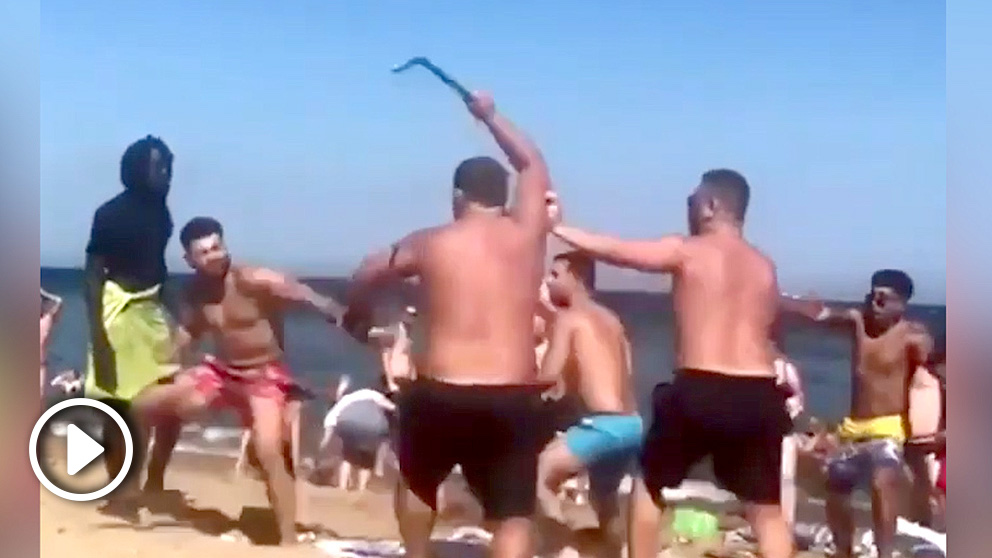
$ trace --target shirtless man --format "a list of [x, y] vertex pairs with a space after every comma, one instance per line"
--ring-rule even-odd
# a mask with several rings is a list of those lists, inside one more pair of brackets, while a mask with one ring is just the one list
[[923, 325], [905, 318], [904, 313], [913, 292], [913, 283], [909, 276], [901, 270], [884, 269], [874, 273], [862, 309], [837, 309], [812, 300], [784, 299], [783, 306], [816, 321], [836, 327], [849, 334], [852, 342], [852, 392], [850, 416], [844, 419], [837, 433], [842, 446], [828, 460], [828, 489], [827, 514], [839, 558], [852, 557], [854, 527], [849, 502], [850, 492], [859, 487], [871, 488], [875, 541], [880, 558], [889, 558], [892, 554], [904, 467], [903, 447], [908, 437], [907, 417], [910, 382], [916, 374], [929, 374], [924, 367], [933, 342]]
[[496, 112], [492, 98], [476, 93], [467, 102], [470, 112], [488, 128], [518, 174], [515, 204], [507, 210], [508, 174], [502, 165], [489, 157], [470, 158], [459, 165], [454, 176], [453, 208], [454, 222], [414, 232], [393, 245], [389, 251], [368, 257], [356, 272], [345, 327], [361, 341], [368, 326], [374, 294], [382, 286], [409, 276], [418, 276], [425, 298], [420, 318], [425, 336], [423, 352], [418, 352], [417, 376], [398, 403], [398, 454], [401, 473], [396, 495], [396, 513], [408, 558], [425, 558], [436, 514], [438, 485], [458, 463], [469, 485], [479, 497], [487, 519], [496, 525], [491, 553], [498, 558], [531, 557], [531, 518], [536, 506], [537, 458], [545, 440], [536, 426], [543, 417], [534, 356], [533, 321], [543, 269], [548, 225], [546, 199], [550, 178], [541, 152], [503, 116]]
[[579, 472], [589, 471], [590, 501], [598, 516], [601, 538], [606, 556], [619, 558], [623, 547], [622, 530], [618, 504], [618, 488], [640, 451], [643, 434], [643, 422], [637, 411], [631, 384], [630, 350], [623, 324], [614, 312], [595, 301], [592, 296], [595, 280], [595, 262], [578, 251], [555, 256], [547, 281], [552, 301], [560, 308], [551, 324], [550, 342], [541, 367], [542, 377], [547, 381], [562, 380], [566, 393], [578, 394], [584, 404], [585, 416], [566, 431], [565, 435], [550, 442], [540, 456], [538, 470], [540, 499], [546, 515], [559, 522], [565, 522], [556, 495], [563, 481]]
[[[218, 354], [180, 373], [170, 382], [154, 386], [141, 393], [135, 403], [143, 428], [165, 418], [189, 420], [208, 407], [230, 407], [238, 412], [245, 426], [250, 428], [256, 458], [262, 472], [270, 502], [276, 515], [282, 544], [296, 543], [295, 522], [295, 490], [292, 459], [288, 453], [288, 398], [296, 385], [282, 362], [284, 350], [283, 315], [290, 304], [302, 304], [318, 311], [331, 323], [339, 321], [343, 311], [335, 301], [278, 272], [267, 269], [232, 265], [220, 223], [210, 217], [196, 217], [183, 227], [180, 236], [186, 261], [196, 272], [183, 293], [177, 339], [177, 352], [186, 355], [204, 337], [210, 334]], [[160, 489], [168, 456], [152, 454], [145, 491]]]
[[792, 537], [780, 508], [780, 474], [782, 439], [789, 425], [783, 394], [776, 384], [770, 338], [778, 303], [776, 270], [772, 261], [744, 240], [742, 230], [750, 189], [744, 177], [732, 170], [713, 170], [703, 174], [700, 184], [687, 200], [690, 236], [671, 235], [651, 240], [631, 241], [595, 234], [559, 224], [552, 232], [565, 242], [609, 264], [646, 271], [672, 274], [676, 332], [676, 370], [672, 384], [658, 384], [653, 394], [653, 422], [645, 438], [641, 462], [644, 479], [635, 479], [629, 516], [629, 551], [631, 558], [654, 558], [658, 551], [659, 525], [664, 504], [660, 489], [677, 487], [685, 478], [691, 466], [711, 454], [717, 480], [744, 502], [746, 516], [756, 532], [762, 557], [785, 558], [793, 555]]

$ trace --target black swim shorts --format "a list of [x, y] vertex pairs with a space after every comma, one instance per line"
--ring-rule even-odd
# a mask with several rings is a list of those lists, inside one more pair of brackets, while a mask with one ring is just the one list
[[662, 488], [675, 488], [685, 479], [691, 467], [707, 456], [711, 456], [717, 482], [745, 502], [761, 504], [780, 504], [781, 441], [790, 428], [790, 419], [785, 409], [785, 395], [777, 386], [774, 378], [735, 377], [717, 373], [685, 369], [676, 371], [673, 383], [656, 385], [652, 395], [653, 419], [646, 436], [641, 461], [645, 482], [652, 495], [657, 496]]
[[435, 510], [437, 489], [456, 464], [460, 465], [467, 484], [480, 500], [487, 520], [493, 520], [530, 516], [535, 512], [538, 456], [551, 431], [542, 424], [546, 415], [541, 398], [542, 386], [526, 385], [456, 385], [420, 377], [407, 386], [399, 404], [399, 428], [397, 453], [402, 476], [413, 492]]

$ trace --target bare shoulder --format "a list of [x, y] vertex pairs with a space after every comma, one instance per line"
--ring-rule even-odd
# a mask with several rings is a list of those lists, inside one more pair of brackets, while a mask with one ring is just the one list
[[240, 266], [231, 270], [232, 271], [239, 287], [243, 287], [251, 289], [265, 288], [285, 281], [287, 276], [283, 273], [269, 268], [257, 266]]
[[907, 335], [913, 340], [927, 342], [931, 339], [930, 329], [922, 322], [914, 320], [907, 320], [905, 323], [905, 330]]

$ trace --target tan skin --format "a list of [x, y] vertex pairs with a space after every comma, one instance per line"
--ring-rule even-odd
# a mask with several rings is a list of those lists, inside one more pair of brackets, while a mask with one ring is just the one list
[[[903, 318], [906, 302], [891, 287], [873, 286], [862, 309], [840, 309], [828, 307], [820, 301], [783, 297], [782, 308], [850, 333], [852, 342], [852, 382], [851, 419], [865, 419], [896, 415], [908, 422], [909, 387], [915, 373], [927, 373], [923, 367], [933, 346], [932, 339], [923, 324]], [[902, 480], [899, 471], [885, 469], [875, 471], [872, 481], [874, 532], [881, 557], [890, 555], [894, 540]], [[844, 558], [852, 556], [854, 527], [847, 494], [831, 494], [827, 503], [828, 519], [838, 547], [837, 556]]]
[[[620, 267], [672, 275], [672, 296], [675, 313], [675, 354], [677, 367], [697, 369], [723, 375], [774, 378], [772, 340], [779, 296], [775, 264], [743, 238], [742, 223], [704, 183], [690, 196], [688, 207], [691, 236], [671, 235], [651, 240], [624, 240], [558, 224], [552, 231], [561, 240], [601, 261]], [[629, 515], [628, 537], [630, 558], [654, 558], [658, 551], [662, 504], [660, 495], [650, 495], [642, 479], [635, 479]], [[746, 515], [756, 531], [762, 555], [771, 558], [787, 558], [793, 555], [792, 538], [779, 506], [745, 503]], [[559, 220], [561, 211], [555, 199], [548, 214]]]
[[[283, 355], [283, 315], [292, 304], [304, 304], [323, 314], [329, 321], [336, 322], [343, 311], [334, 300], [318, 294], [307, 286], [279, 272], [264, 268], [232, 266], [222, 238], [215, 234], [193, 241], [185, 256], [197, 273], [183, 294], [182, 320], [176, 336], [176, 351], [186, 355], [204, 336], [211, 336], [227, 371], [247, 378], [260, 377], [266, 366], [280, 361]], [[288, 422], [285, 406], [269, 398], [253, 397], [248, 400], [252, 419], [251, 436], [256, 457], [266, 483], [267, 493], [276, 515], [282, 544], [295, 544], [295, 485], [286, 441]], [[141, 415], [169, 415], [188, 420], [205, 410], [212, 403], [196, 390], [191, 378], [180, 373], [172, 384], [152, 387], [139, 395]], [[168, 455], [153, 456], [149, 468], [149, 482], [160, 486]]]
[[[409, 277], [418, 276], [424, 298], [420, 318], [425, 334], [425, 347], [417, 352], [417, 375], [455, 384], [532, 384], [538, 380], [534, 354], [533, 321], [542, 274], [548, 225], [545, 204], [550, 178], [541, 152], [503, 116], [497, 113], [490, 95], [476, 93], [469, 102], [469, 111], [488, 128], [518, 174], [515, 203], [510, 209], [482, 207], [454, 193], [454, 222], [412, 233], [395, 244], [391, 259], [389, 250], [367, 258], [353, 276], [355, 282], [345, 325], [359, 340], [363, 340], [374, 293], [383, 285]], [[430, 508], [400, 483], [397, 492], [397, 512], [408, 558], [426, 558], [434, 517]], [[498, 525], [491, 550], [495, 557], [525, 557], [531, 552], [530, 518], [512, 518]]]
[[[636, 404], [631, 383], [631, 360], [629, 343], [622, 323], [614, 312], [593, 300], [587, 287], [570, 271], [568, 262], [558, 260], [552, 263], [547, 282], [554, 296], [562, 304], [551, 324], [550, 342], [541, 367], [542, 378], [548, 382], [562, 381], [566, 394], [578, 394], [589, 414], [602, 413], [635, 414]], [[555, 495], [562, 482], [583, 470], [583, 464], [570, 452], [562, 437], [550, 442], [539, 458], [539, 495], [545, 514], [562, 524], [564, 518]], [[616, 498], [605, 502], [593, 501], [599, 520], [600, 532], [606, 556], [620, 557], [622, 548], [622, 530]]]

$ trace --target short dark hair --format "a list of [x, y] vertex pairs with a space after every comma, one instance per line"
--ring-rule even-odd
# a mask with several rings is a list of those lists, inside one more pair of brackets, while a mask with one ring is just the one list
[[906, 272], [896, 269], [883, 269], [875, 272], [871, 278], [871, 288], [884, 287], [893, 289], [900, 297], [907, 301], [912, 297], [914, 290], [914, 285], [912, 280]]
[[223, 229], [221, 224], [215, 218], [199, 216], [192, 219], [180, 230], [180, 242], [184, 249], [188, 251], [192, 243], [197, 240], [215, 234], [223, 237]]
[[508, 182], [509, 174], [502, 164], [490, 157], [476, 157], [465, 160], [459, 164], [454, 173], [453, 182], [454, 188], [462, 193], [467, 201], [475, 202], [486, 207], [502, 207], [506, 205], [508, 200]]
[[553, 262], [562, 261], [566, 263], [569, 271], [581, 281], [590, 289], [595, 288], [595, 261], [588, 255], [579, 251], [570, 251], [555, 255]]
[[736, 171], [728, 169], [716, 169], [705, 172], [702, 176], [701, 183], [708, 190], [740, 221], [744, 220], [750, 197], [750, 187], [743, 175]]
[[120, 179], [126, 189], [139, 189], [143, 187], [148, 178], [149, 171], [148, 167], [152, 150], [157, 149], [165, 158], [172, 159], [173, 155], [171, 151], [161, 138], [150, 135], [133, 143], [127, 147], [122, 157], [120, 167]]

